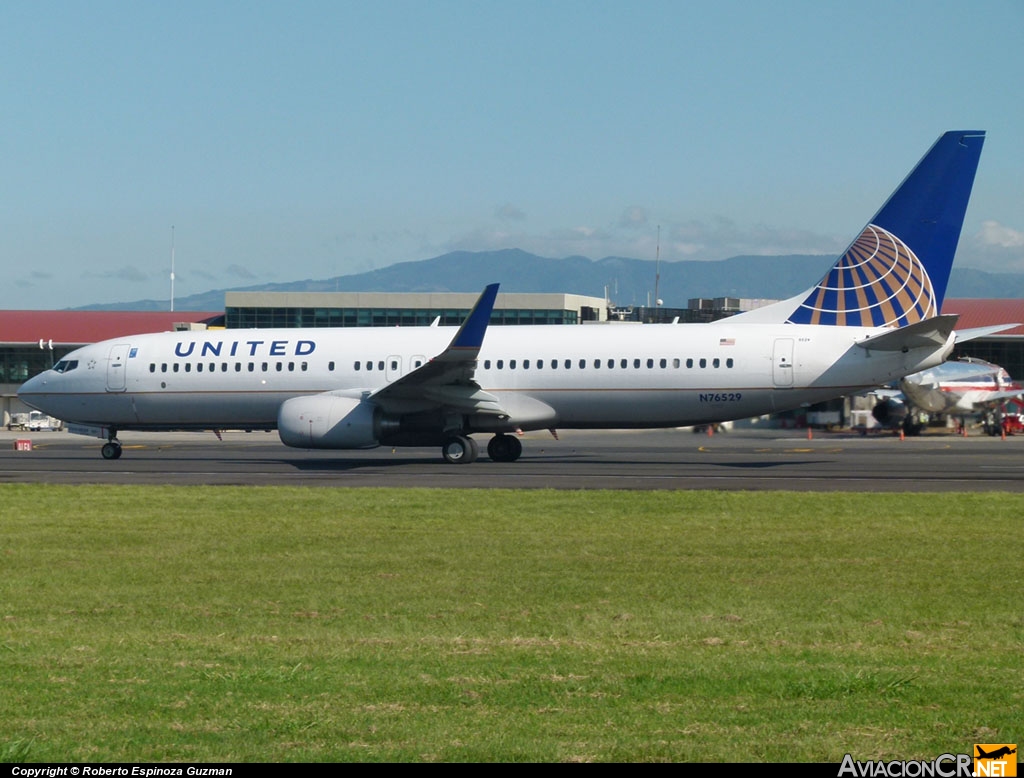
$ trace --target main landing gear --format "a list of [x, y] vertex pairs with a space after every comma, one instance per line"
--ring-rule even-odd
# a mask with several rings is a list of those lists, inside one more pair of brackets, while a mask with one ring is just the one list
[[442, 455], [446, 462], [453, 464], [468, 464], [476, 460], [479, 452], [477, 442], [467, 435], [454, 435], [446, 440], [442, 447]]
[[520, 456], [522, 452], [522, 444], [518, 438], [504, 434], [497, 434], [489, 442], [487, 448], [488, 455], [492, 461], [499, 462], [512, 462], [517, 460]]
[[108, 441], [101, 449], [101, 453], [104, 459], [110, 460], [119, 459], [122, 454], [122, 446], [116, 437], [116, 430], [110, 429], [108, 437]]
[[[442, 447], [442, 455], [446, 462], [453, 464], [468, 464], [476, 460], [479, 454], [479, 448], [475, 440], [467, 435], [458, 434], [450, 437], [445, 441]], [[487, 454], [492, 461], [499, 462], [511, 462], [517, 460], [522, 452], [522, 445], [518, 438], [503, 434], [497, 434], [489, 442], [487, 446]]]

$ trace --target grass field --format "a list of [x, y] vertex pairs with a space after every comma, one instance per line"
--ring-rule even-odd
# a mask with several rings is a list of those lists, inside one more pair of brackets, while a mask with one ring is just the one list
[[1020, 536], [1024, 496], [1001, 494], [902, 495], [773, 493], [372, 490], [205, 487], [72, 487], [4, 485], [0, 495], [0, 761], [834, 761], [843, 759], [929, 759], [982, 744], [1024, 741], [1024, 606]]

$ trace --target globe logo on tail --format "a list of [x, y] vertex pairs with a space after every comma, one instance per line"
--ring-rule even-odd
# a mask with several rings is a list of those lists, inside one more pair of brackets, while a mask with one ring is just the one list
[[926, 270], [915, 254], [899, 237], [873, 224], [867, 227], [839, 260], [788, 319], [790, 323], [872, 327], [900, 327], [938, 315], [933, 286]]

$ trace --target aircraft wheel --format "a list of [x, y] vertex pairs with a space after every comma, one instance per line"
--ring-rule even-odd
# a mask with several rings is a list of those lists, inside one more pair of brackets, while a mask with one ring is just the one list
[[522, 452], [522, 445], [518, 438], [508, 435], [500, 434], [494, 436], [489, 442], [487, 448], [488, 455], [491, 460], [497, 462], [512, 462], [517, 460], [520, 456]]
[[471, 437], [463, 435], [457, 435], [448, 439], [442, 447], [442, 455], [446, 462], [453, 464], [468, 464], [476, 460], [478, 453], [478, 447], [475, 441]]
[[120, 459], [122, 452], [122, 448], [120, 444], [115, 442], [109, 442], [104, 444], [101, 450], [103, 458], [110, 460], [113, 459]]

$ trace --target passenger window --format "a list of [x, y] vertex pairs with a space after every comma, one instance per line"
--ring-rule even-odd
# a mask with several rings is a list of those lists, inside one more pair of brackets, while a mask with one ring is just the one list
[[249, 363], [248, 364], [248, 372], [254, 372], [255, 370], [255, 363], [251, 362]]
[[161, 372], [166, 374], [167, 370], [167, 364], [162, 362], [161, 367]]
[[686, 361], [686, 367], [688, 368], [692, 368], [693, 366], [693, 359], [691, 358], [687, 358]]
[[[197, 372], [203, 372], [203, 364], [201, 363], [197, 363]], [[188, 369], [188, 367], [186, 367], [186, 372]]]
[[277, 372], [281, 372], [283, 368], [283, 363], [281, 362], [276, 362], [276, 370]]
[[564, 360], [564, 365], [565, 369], [570, 369], [571, 367], [571, 360], [567, 359]]
[[621, 359], [620, 362], [620, 368], [625, 370], [628, 366], [628, 360], [626, 359]]
[[496, 365], [497, 369], [501, 370], [504, 366], [504, 360], [501, 359], [497, 360]]
[[154, 373], [155, 373], [156, 369], [156, 367], [155, 363], [150, 363], [149, 368], [149, 372]]
[[607, 362], [607, 368], [609, 369], [613, 369], [614, 367], [614, 359], [608, 359]]
[[384, 366], [385, 364], [383, 360], [379, 360], [377, 364], [379, 372], [384, 370]]
[[235, 365], [235, 372], [241, 372], [242, 367], [241, 363], [236, 362]]
[[706, 368], [707, 366], [707, 361], [704, 357], [699, 360], [699, 367], [702, 368]]
[[651, 370], [654, 366], [654, 360], [648, 357], [647, 362], [647, 368]]
[[331, 373], [335, 370], [335, 362], [331, 360], [328, 364], [328, 369]]
[[538, 370], [543, 369], [544, 365], [544, 360], [538, 358], [537, 363], [537, 368]]
[[185, 372], [191, 372], [191, 363], [185, 363]]
[[227, 372], [229, 368], [228, 363], [224, 362], [221, 366], [221, 372]]
[[734, 358], [728, 358], [726, 361], [726, 367], [728, 368], [732, 368], [734, 364], [733, 359]]
[[712, 364], [714, 368], [719, 368], [720, 366], [720, 359], [718, 358], [714, 358]]
[[516, 367], [516, 360], [512, 359], [514, 360], [510, 360], [509, 364], [509, 368], [514, 370]]
[[269, 368], [269, 366], [267, 362], [263, 362], [261, 365], [262, 372], [267, 372]]
[[633, 365], [634, 369], [639, 369], [641, 365], [641, 360], [639, 359], [634, 359]]
[[663, 369], [667, 367], [667, 360], [664, 358], [662, 358], [659, 363], [661, 368], [663, 368]]
[[172, 368], [175, 373], [179, 372], [179, 367], [180, 367], [179, 363], [174, 363]]
[[586, 367], [586, 363], [585, 359], [580, 359], [579, 362], [579, 367], [580, 369], [584, 369]]
[[530, 365], [530, 360], [526, 358], [523, 362], [523, 369], [529, 369]]
[[484, 361], [484, 368], [488, 370], [491, 368], [491, 360], [488, 359]]

